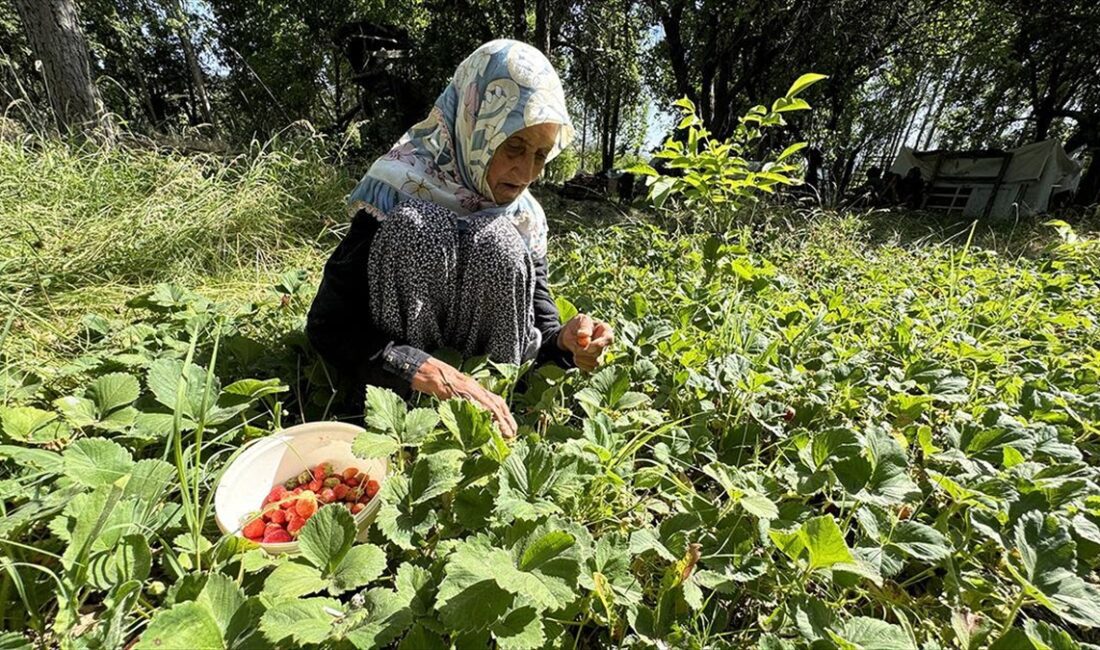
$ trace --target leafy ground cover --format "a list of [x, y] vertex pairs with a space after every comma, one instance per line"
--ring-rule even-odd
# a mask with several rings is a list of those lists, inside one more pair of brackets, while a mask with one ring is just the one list
[[[24, 170], [55, 150], [4, 167], [3, 209], [5, 315], [0, 321], [0, 603], [5, 647], [346, 647], [550, 647], [1077, 648], [1096, 641], [1100, 617], [1100, 495], [1094, 457], [1100, 410], [1100, 245], [1086, 228], [927, 228], [913, 215], [762, 214], [755, 232], [700, 233], [644, 220], [586, 220], [585, 205], [546, 202], [555, 219], [552, 277], [565, 317], [578, 308], [610, 320], [619, 335], [606, 368], [593, 375], [468, 362], [467, 368], [508, 396], [523, 430], [516, 443], [502, 442], [484, 413], [462, 401], [405, 403], [387, 391], [371, 390], [357, 454], [393, 456], [396, 473], [381, 486], [383, 505], [366, 543], [357, 543], [350, 513], [323, 507], [301, 530], [301, 557], [268, 557], [243, 539], [219, 534], [210, 503], [219, 473], [244, 442], [290, 423], [328, 417], [336, 397], [324, 370], [303, 346], [299, 331], [325, 255], [336, 239], [321, 217], [338, 214], [339, 192], [319, 196], [309, 179], [334, 178], [321, 164], [293, 160], [267, 179], [231, 171], [181, 184], [170, 197], [223, 193], [200, 209], [214, 231], [252, 212], [241, 196], [285, 197], [265, 223], [282, 237], [208, 255], [211, 238], [174, 250], [163, 241], [187, 224], [168, 217], [127, 256], [106, 257], [63, 252], [67, 240], [101, 232], [144, 195], [136, 189], [99, 216], [71, 234], [50, 220], [53, 191]], [[275, 191], [309, 187], [314, 202]], [[95, 161], [78, 157], [58, 161], [63, 170]], [[168, 170], [147, 170], [153, 186]]]

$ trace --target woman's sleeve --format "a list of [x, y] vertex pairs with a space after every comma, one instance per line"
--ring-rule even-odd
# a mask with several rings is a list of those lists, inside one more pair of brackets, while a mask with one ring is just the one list
[[310, 343], [323, 359], [356, 387], [366, 384], [386, 387], [402, 393], [408, 393], [413, 376], [429, 355], [418, 349], [392, 340], [374, 325], [370, 312], [367, 266], [370, 245], [378, 226], [377, 220], [361, 211], [353, 220], [348, 234], [326, 262], [321, 282], [307, 318], [306, 332]]
[[535, 325], [542, 334], [542, 343], [536, 358], [537, 364], [553, 363], [564, 368], [570, 368], [574, 367], [572, 356], [569, 352], [559, 348], [557, 344], [558, 334], [562, 328], [559, 312], [555, 302], [550, 293], [548, 276], [549, 274], [547, 258], [536, 258], [534, 262], [535, 274], [534, 309]]

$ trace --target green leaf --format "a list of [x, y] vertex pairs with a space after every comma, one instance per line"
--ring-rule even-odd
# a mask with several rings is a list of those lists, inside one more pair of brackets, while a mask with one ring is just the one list
[[386, 556], [381, 548], [367, 544], [363, 544], [351, 548], [336, 568], [331, 579], [330, 593], [336, 595], [345, 591], [362, 587], [379, 577], [386, 568]]
[[448, 563], [445, 577], [441, 584], [437, 597], [436, 605], [442, 620], [450, 629], [462, 632], [484, 630], [504, 616], [511, 609], [514, 598], [512, 594], [499, 587], [491, 576], [485, 576], [480, 570], [471, 570], [459, 564], [452, 565]]
[[403, 399], [391, 390], [374, 386], [367, 386], [365, 399], [366, 407], [364, 419], [366, 428], [374, 432], [389, 433], [400, 439], [403, 435], [405, 427], [404, 423], [407, 407]]
[[633, 531], [630, 536], [629, 548], [632, 555], [639, 555], [651, 550], [657, 552], [658, 555], [667, 561], [674, 562], [680, 559], [661, 542], [655, 530], [646, 528]]
[[647, 164], [643, 163], [638, 163], [623, 170], [624, 172], [638, 175], [647, 176], [658, 177], [661, 175], [654, 168]]
[[810, 642], [828, 638], [827, 630], [833, 626], [835, 617], [832, 612], [822, 600], [813, 596], [799, 596], [789, 600], [787, 604], [790, 617], [793, 621], [796, 628], [805, 640]]
[[748, 491], [736, 501], [747, 511], [747, 512], [761, 519], [772, 520], [778, 518], [779, 514], [778, 508], [774, 502], [766, 496], [756, 491]]
[[1025, 624], [1024, 628], [1026, 636], [1037, 650], [1081, 650], [1082, 646], [1064, 630], [1045, 622], [1032, 619], [1028, 619]]
[[[809, 110], [811, 107], [806, 101], [800, 98], [794, 98], [785, 97], [774, 100], [772, 107], [772, 112], [776, 114], [802, 110]], [[764, 123], [765, 126], [770, 125], [771, 121], [765, 120]], [[781, 121], [774, 123], [781, 123]]]
[[534, 570], [557, 558], [567, 549], [573, 546], [575, 538], [567, 532], [558, 530], [549, 532], [533, 541], [525, 547], [519, 563], [519, 570], [528, 571]]
[[555, 298], [555, 305], [559, 313], [560, 324], [564, 325], [580, 312], [573, 303], [563, 296], [560, 295]]
[[344, 508], [337, 505], [328, 505], [322, 507], [310, 518], [302, 529], [299, 539], [299, 547], [303, 556], [319, 569], [324, 577], [330, 577], [354, 543], [357, 532], [353, 516]]
[[279, 565], [269, 574], [264, 582], [263, 591], [264, 595], [276, 601], [296, 598], [318, 592], [330, 583], [322, 577], [320, 572], [317, 568], [293, 561], [289, 561]]
[[10, 460], [19, 466], [38, 471], [57, 472], [61, 464], [61, 455], [52, 451], [13, 445], [0, 445], [0, 460]]
[[152, 563], [152, 556], [148, 543], [143, 535], [134, 534], [124, 536], [113, 548], [92, 554], [88, 561], [89, 566], [88, 575], [89, 582], [98, 589], [107, 590], [116, 585], [132, 580], [143, 582], [148, 578]]
[[462, 464], [467, 454], [459, 450], [450, 449], [420, 456], [412, 469], [409, 487], [410, 497], [414, 506], [424, 503], [455, 488], [462, 479]]
[[31, 643], [18, 633], [12, 632], [0, 632], [0, 650], [33, 650]]
[[830, 630], [829, 634], [833, 641], [843, 650], [918, 650], [918, 646], [901, 627], [881, 620], [859, 616], [848, 620], [838, 634]]
[[408, 628], [412, 621], [412, 617], [408, 607], [408, 603], [401, 594], [388, 589], [376, 588], [365, 593], [364, 607], [350, 616], [345, 628], [345, 636], [355, 647], [364, 650], [386, 647], [404, 631]]
[[96, 378], [88, 387], [88, 396], [94, 403], [101, 419], [118, 409], [131, 404], [140, 397], [140, 386], [137, 379], [131, 375], [124, 373], [109, 373]]
[[352, 453], [357, 457], [366, 459], [379, 458], [389, 458], [400, 449], [400, 442], [390, 435], [366, 431], [357, 435], [352, 445]]
[[794, 97], [810, 86], [820, 81], [829, 78], [825, 75], [814, 73], [807, 73], [802, 75], [794, 82], [786, 93], [786, 97]]
[[197, 602], [184, 602], [156, 613], [134, 648], [138, 650], [154, 650], [166, 648], [185, 648], [196, 650], [212, 650], [224, 648], [222, 636], [218, 623], [207, 607]]
[[237, 381], [230, 384], [224, 388], [223, 392], [227, 394], [248, 398], [250, 400], [255, 400], [265, 396], [282, 393], [290, 390], [287, 386], [282, 384], [278, 378], [263, 380], [249, 378]]
[[409, 445], [415, 445], [420, 443], [436, 426], [439, 422], [439, 416], [434, 409], [424, 408], [414, 408], [408, 412], [405, 418], [405, 433], [403, 439], [404, 444]]
[[234, 616], [246, 600], [243, 590], [229, 577], [224, 574], [215, 572], [208, 575], [205, 584], [196, 601], [209, 609], [224, 637]]
[[[574, 590], [580, 569], [571, 543], [567, 545], [558, 532], [544, 529], [535, 532], [515, 547], [516, 558], [502, 549], [491, 547], [476, 540], [469, 540], [461, 544], [448, 558], [445, 570], [445, 577], [440, 587], [438, 601], [445, 603], [473, 588], [491, 595], [492, 591], [479, 584], [491, 580], [499, 588], [513, 595], [521, 596], [540, 610], [557, 610], [569, 605], [577, 596]], [[518, 565], [525, 556], [532, 564], [529, 570], [521, 570]], [[464, 627], [460, 629], [480, 629], [490, 622], [483, 619], [481, 627]], [[497, 603], [506, 609], [506, 599], [497, 599]]]
[[488, 442], [492, 435], [492, 417], [489, 412], [469, 400], [461, 399], [448, 399], [439, 405], [438, 412], [440, 421], [465, 451], [472, 452]]
[[384, 482], [380, 493], [382, 504], [376, 518], [376, 524], [384, 536], [395, 544], [406, 550], [412, 550], [416, 548], [414, 543], [417, 537], [425, 535], [437, 522], [437, 508], [435, 503], [424, 503], [415, 506], [411, 504], [409, 482], [405, 476], [399, 474], [391, 477]]
[[90, 487], [97, 487], [111, 484], [132, 471], [134, 466], [130, 453], [118, 443], [101, 438], [85, 438], [74, 442], [62, 454], [66, 476], [77, 483]]
[[890, 537], [890, 544], [911, 557], [927, 562], [937, 562], [950, 556], [951, 552], [950, 543], [940, 532], [922, 523], [911, 521], [902, 521], [893, 530]]
[[776, 162], [782, 161], [808, 146], [808, 142], [799, 142], [790, 145], [784, 149], [782, 153], [776, 158]]
[[398, 568], [395, 581], [398, 593], [414, 615], [418, 617], [432, 616], [436, 588], [431, 572], [424, 568], [408, 563], [404, 563]]
[[873, 468], [872, 473], [864, 489], [858, 496], [866, 501], [882, 505], [894, 505], [919, 499], [921, 495], [920, 489], [911, 479], [908, 474], [909, 466], [906, 451], [896, 439], [885, 428], [873, 426], [868, 429], [866, 437], [868, 445], [867, 449]]
[[560, 512], [560, 508], [550, 498], [553, 488], [571, 474], [564, 467], [563, 459], [552, 454], [543, 446], [530, 446], [525, 440], [514, 446], [513, 451], [501, 466], [499, 477], [499, 493], [496, 506], [497, 515], [507, 522], [517, 519], [528, 521], [536, 520], [544, 516]]
[[170, 481], [176, 477], [176, 468], [164, 461], [157, 459], [144, 459], [135, 463], [130, 471], [130, 478], [127, 482], [123, 494], [123, 498], [135, 498], [151, 504], [159, 501]]
[[1100, 627], [1100, 590], [1088, 583], [1076, 573], [1076, 548], [1068, 531], [1055, 516], [1049, 516], [1037, 511], [1030, 511], [1019, 518], [1014, 530], [1015, 545], [1020, 555], [1020, 569], [1009, 563], [1010, 570], [1036, 600], [1059, 616], [1075, 624], [1087, 627]]
[[428, 629], [422, 625], [417, 624], [413, 626], [399, 644], [397, 650], [447, 650], [452, 646], [445, 642], [442, 637], [437, 633]]
[[272, 643], [278, 643], [288, 638], [299, 644], [319, 644], [328, 639], [334, 622], [344, 615], [343, 605], [339, 601], [329, 598], [310, 598], [285, 600], [277, 603], [265, 611], [260, 621], [260, 628], [266, 638]]
[[57, 398], [53, 403], [70, 425], [76, 427], [81, 428], [94, 425], [98, 420], [96, 408], [91, 400], [72, 396]]
[[810, 569], [826, 568], [838, 563], [853, 563], [854, 559], [841, 531], [832, 515], [825, 515], [808, 520], [801, 527], [799, 533], [809, 554]]
[[31, 407], [0, 407], [0, 431], [7, 437], [16, 441], [37, 444], [44, 444], [70, 437], [72, 432], [65, 424], [57, 421], [58, 414]]
[[535, 650], [544, 646], [545, 636], [540, 614], [532, 607], [521, 607], [511, 611], [501, 620], [492, 626], [492, 634], [501, 650]]

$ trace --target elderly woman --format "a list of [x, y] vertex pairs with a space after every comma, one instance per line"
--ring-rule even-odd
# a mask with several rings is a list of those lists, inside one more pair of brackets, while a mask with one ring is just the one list
[[548, 60], [537, 49], [517, 41], [495, 40], [480, 47], [459, 65], [452, 79], [425, 120], [412, 127], [389, 152], [375, 162], [349, 197], [350, 231], [327, 262], [321, 284], [308, 316], [307, 334], [313, 346], [359, 396], [365, 384], [385, 386], [407, 395], [410, 390], [445, 398], [464, 397], [489, 410], [505, 436], [514, 436], [517, 426], [505, 401], [454, 367], [428, 354], [447, 347], [467, 356], [486, 355], [494, 361], [517, 364], [530, 360], [592, 370], [614, 337], [610, 326], [581, 313], [562, 326], [548, 286], [546, 217], [527, 187], [574, 136], [560, 81]]

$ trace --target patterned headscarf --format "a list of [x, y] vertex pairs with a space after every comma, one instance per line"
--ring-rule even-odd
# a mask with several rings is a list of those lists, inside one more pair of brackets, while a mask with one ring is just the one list
[[514, 133], [528, 126], [550, 123], [560, 125], [558, 141], [547, 157], [548, 162], [570, 143], [574, 135], [559, 77], [546, 57], [538, 49], [518, 41], [499, 39], [480, 46], [459, 65], [449, 85], [437, 99], [428, 117], [408, 130], [388, 153], [377, 159], [347, 199], [351, 215], [363, 208], [380, 219], [395, 205], [411, 197], [441, 205], [462, 216], [475, 213], [506, 214], [534, 256], [541, 257], [546, 253], [547, 226], [544, 211], [527, 190], [507, 205], [496, 205], [486, 179], [489, 163], [496, 148]]

